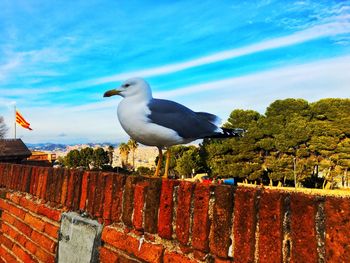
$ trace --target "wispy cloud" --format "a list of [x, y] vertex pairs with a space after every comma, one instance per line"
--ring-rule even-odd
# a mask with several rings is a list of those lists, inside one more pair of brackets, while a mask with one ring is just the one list
[[214, 63], [247, 55], [272, 49], [281, 48], [309, 41], [320, 38], [329, 37], [343, 34], [350, 33], [350, 21], [346, 20], [342, 16], [342, 20], [337, 22], [332, 22], [312, 27], [292, 34], [287, 36], [281, 37], [246, 46], [241, 48], [237, 48], [221, 52], [180, 63], [172, 64], [159, 67], [136, 71], [119, 74], [87, 81], [85, 84], [92, 85], [98, 85], [127, 79], [127, 78], [136, 76], [143, 77], [148, 77], [168, 74], [188, 69], [194, 67], [202, 66], [208, 64]]

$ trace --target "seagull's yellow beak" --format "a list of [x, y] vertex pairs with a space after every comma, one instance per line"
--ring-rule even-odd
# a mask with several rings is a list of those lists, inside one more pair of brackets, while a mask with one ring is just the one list
[[116, 95], [120, 95], [121, 91], [116, 89], [114, 89], [112, 90], [107, 91], [104, 93], [104, 97], [110, 97]]

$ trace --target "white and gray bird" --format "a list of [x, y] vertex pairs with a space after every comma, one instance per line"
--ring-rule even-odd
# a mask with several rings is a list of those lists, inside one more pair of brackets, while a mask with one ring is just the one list
[[[230, 129], [220, 128], [218, 125], [219, 118], [215, 115], [204, 112], [195, 112], [188, 108], [180, 104], [173, 101], [153, 98], [151, 89], [148, 83], [144, 80], [140, 78], [133, 78], [125, 81], [119, 88], [110, 90], [104, 93], [104, 97], [119, 95], [123, 97], [122, 101], [119, 103], [117, 113], [120, 124], [129, 136], [140, 143], [149, 146], [156, 146], [159, 152], [159, 156], [155, 176], [159, 175], [162, 157], [162, 149], [175, 145], [181, 144], [185, 144], [198, 139], [209, 138], [215, 138], [238, 137], [244, 133], [244, 129]], [[170, 151], [168, 148], [164, 177], [168, 177], [168, 171], [170, 155]]]

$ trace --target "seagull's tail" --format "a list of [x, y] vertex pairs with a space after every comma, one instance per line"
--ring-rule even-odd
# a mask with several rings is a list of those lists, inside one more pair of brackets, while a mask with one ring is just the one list
[[221, 132], [217, 132], [212, 135], [204, 137], [207, 138], [224, 138], [239, 137], [243, 137], [246, 130], [245, 130], [241, 128], [227, 129], [229, 128], [221, 128], [222, 131]]

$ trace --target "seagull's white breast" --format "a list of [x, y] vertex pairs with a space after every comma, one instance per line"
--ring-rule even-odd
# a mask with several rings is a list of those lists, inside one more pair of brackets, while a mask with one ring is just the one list
[[126, 97], [119, 103], [118, 108], [118, 118], [122, 127], [127, 133], [131, 137], [137, 141], [145, 145], [152, 146], [165, 147], [178, 144], [185, 143], [184, 139], [178, 135], [175, 131], [165, 127], [156, 124], [151, 122], [147, 116], [151, 113], [147, 105], [149, 101], [141, 100], [137, 98], [130, 97]]

